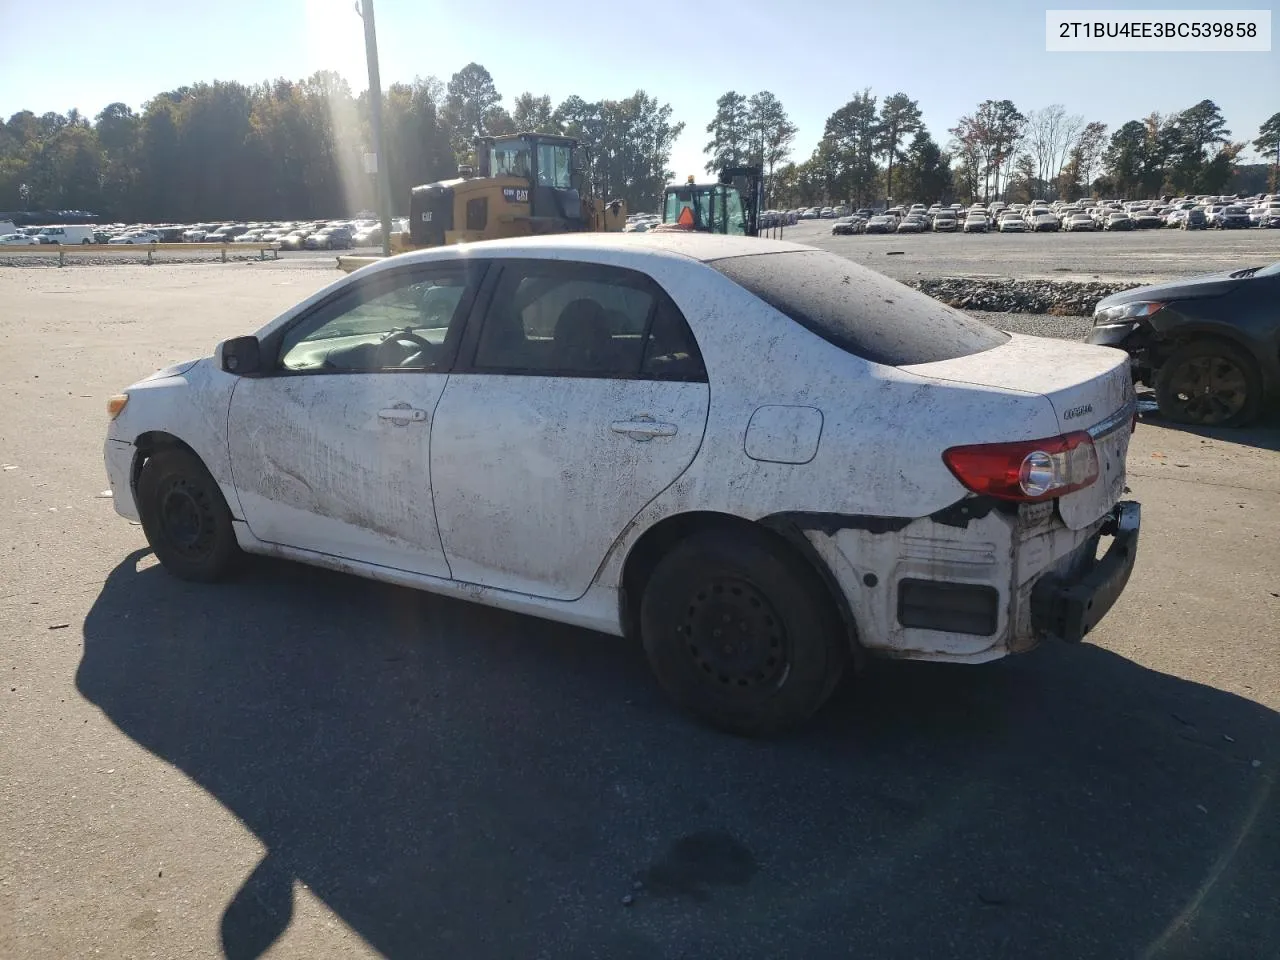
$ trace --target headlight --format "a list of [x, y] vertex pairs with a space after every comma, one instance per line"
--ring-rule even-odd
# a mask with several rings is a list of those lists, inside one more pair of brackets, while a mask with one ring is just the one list
[[107, 402], [107, 411], [110, 419], [113, 420], [123, 411], [129, 400], [129, 396], [125, 393], [121, 393], [110, 397]]
[[1119, 323], [1125, 321], [1149, 317], [1165, 307], [1165, 303], [1153, 301], [1135, 301], [1096, 310], [1094, 318], [1096, 325], [1102, 325]]

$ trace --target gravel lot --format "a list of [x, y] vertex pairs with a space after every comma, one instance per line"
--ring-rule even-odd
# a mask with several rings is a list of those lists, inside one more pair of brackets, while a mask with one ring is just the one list
[[1121, 233], [949, 234], [830, 236], [830, 221], [804, 221], [783, 231], [783, 238], [828, 249], [907, 283], [922, 277], [963, 276], [994, 276], [1030, 279], [1100, 280], [1147, 284], [1181, 276], [1265, 264], [1280, 259], [1280, 230], [1185, 231], [1168, 229]]
[[1083, 341], [1092, 328], [1092, 319], [1088, 317], [1064, 317], [1040, 314], [1027, 314], [1002, 312], [994, 313], [978, 311], [965, 311], [970, 315], [978, 318], [1002, 330], [1030, 335]]
[[[1145, 510], [1142, 546], [1130, 589], [1086, 645], [1057, 646], [980, 668], [884, 663], [842, 690], [810, 731], [759, 744], [723, 737], [675, 716], [651, 680], [639, 651], [608, 637], [279, 562], [255, 562], [239, 581], [213, 588], [179, 583], [157, 569], [141, 535], [102, 499], [103, 398], [139, 377], [261, 323], [338, 275], [322, 260], [270, 263], [0, 270], [0, 370], [10, 413], [0, 430], [0, 673], [0, 955], [25, 959], [83, 957], [332, 957], [587, 958], [850, 957], [1262, 958], [1280, 955], [1280, 500], [1280, 428], [1208, 435], [1143, 422], [1131, 447], [1130, 484]], [[1082, 320], [997, 314], [991, 322], [1028, 332], [1079, 337]]]

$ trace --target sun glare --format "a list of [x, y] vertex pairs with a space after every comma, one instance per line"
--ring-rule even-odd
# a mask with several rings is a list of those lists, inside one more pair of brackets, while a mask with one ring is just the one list
[[[306, 0], [306, 40], [309, 71], [329, 70], [337, 73], [349, 84], [352, 95], [357, 96], [368, 87], [368, 79], [362, 20], [357, 11], [354, 0]], [[344, 97], [335, 96], [330, 99], [330, 116], [343, 188], [343, 197], [336, 198], [335, 215], [358, 212], [353, 208], [366, 204], [371, 195], [371, 175], [364, 170], [363, 156], [372, 150], [365, 140], [353, 103]]]

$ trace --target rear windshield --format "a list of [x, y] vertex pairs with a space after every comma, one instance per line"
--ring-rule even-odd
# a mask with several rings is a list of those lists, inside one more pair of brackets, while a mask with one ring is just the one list
[[839, 256], [821, 251], [799, 251], [740, 256], [710, 261], [710, 266], [818, 336], [854, 355], [879, 364], [898, 366], [949, 360], [982, 352], [1008, 342], [1009, 336], [927, 296]]

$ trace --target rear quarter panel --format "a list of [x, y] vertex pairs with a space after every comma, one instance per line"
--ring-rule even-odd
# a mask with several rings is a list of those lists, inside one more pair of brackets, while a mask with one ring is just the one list
[[[1012, 440], [1057, 434], [1057, 420], [1047, 399], [1026, 392], [937, 381], [862, 360], [822, 340], [711, 269], [695, 263], [652, 272], [688, 318], [706, 363], [711, 390], [711, 404], [702, 447], [684, 475], [638, 515], [602, 567], [599, 582], [615, 584], [629, 545], [654, 523], [674, 514], [692, 511], [715, 511], [755, 520], [778, 513], [801, 511], [881, 517], [924, 517], [968, 495], [940, 458], [945, 447], [1000, 438]], [[822, 411], [822, 432], [816, 457], [804, 464], [762, 462], [746, 456], [746, 431], [752, 415], [761, 405], [801, 405]]]

